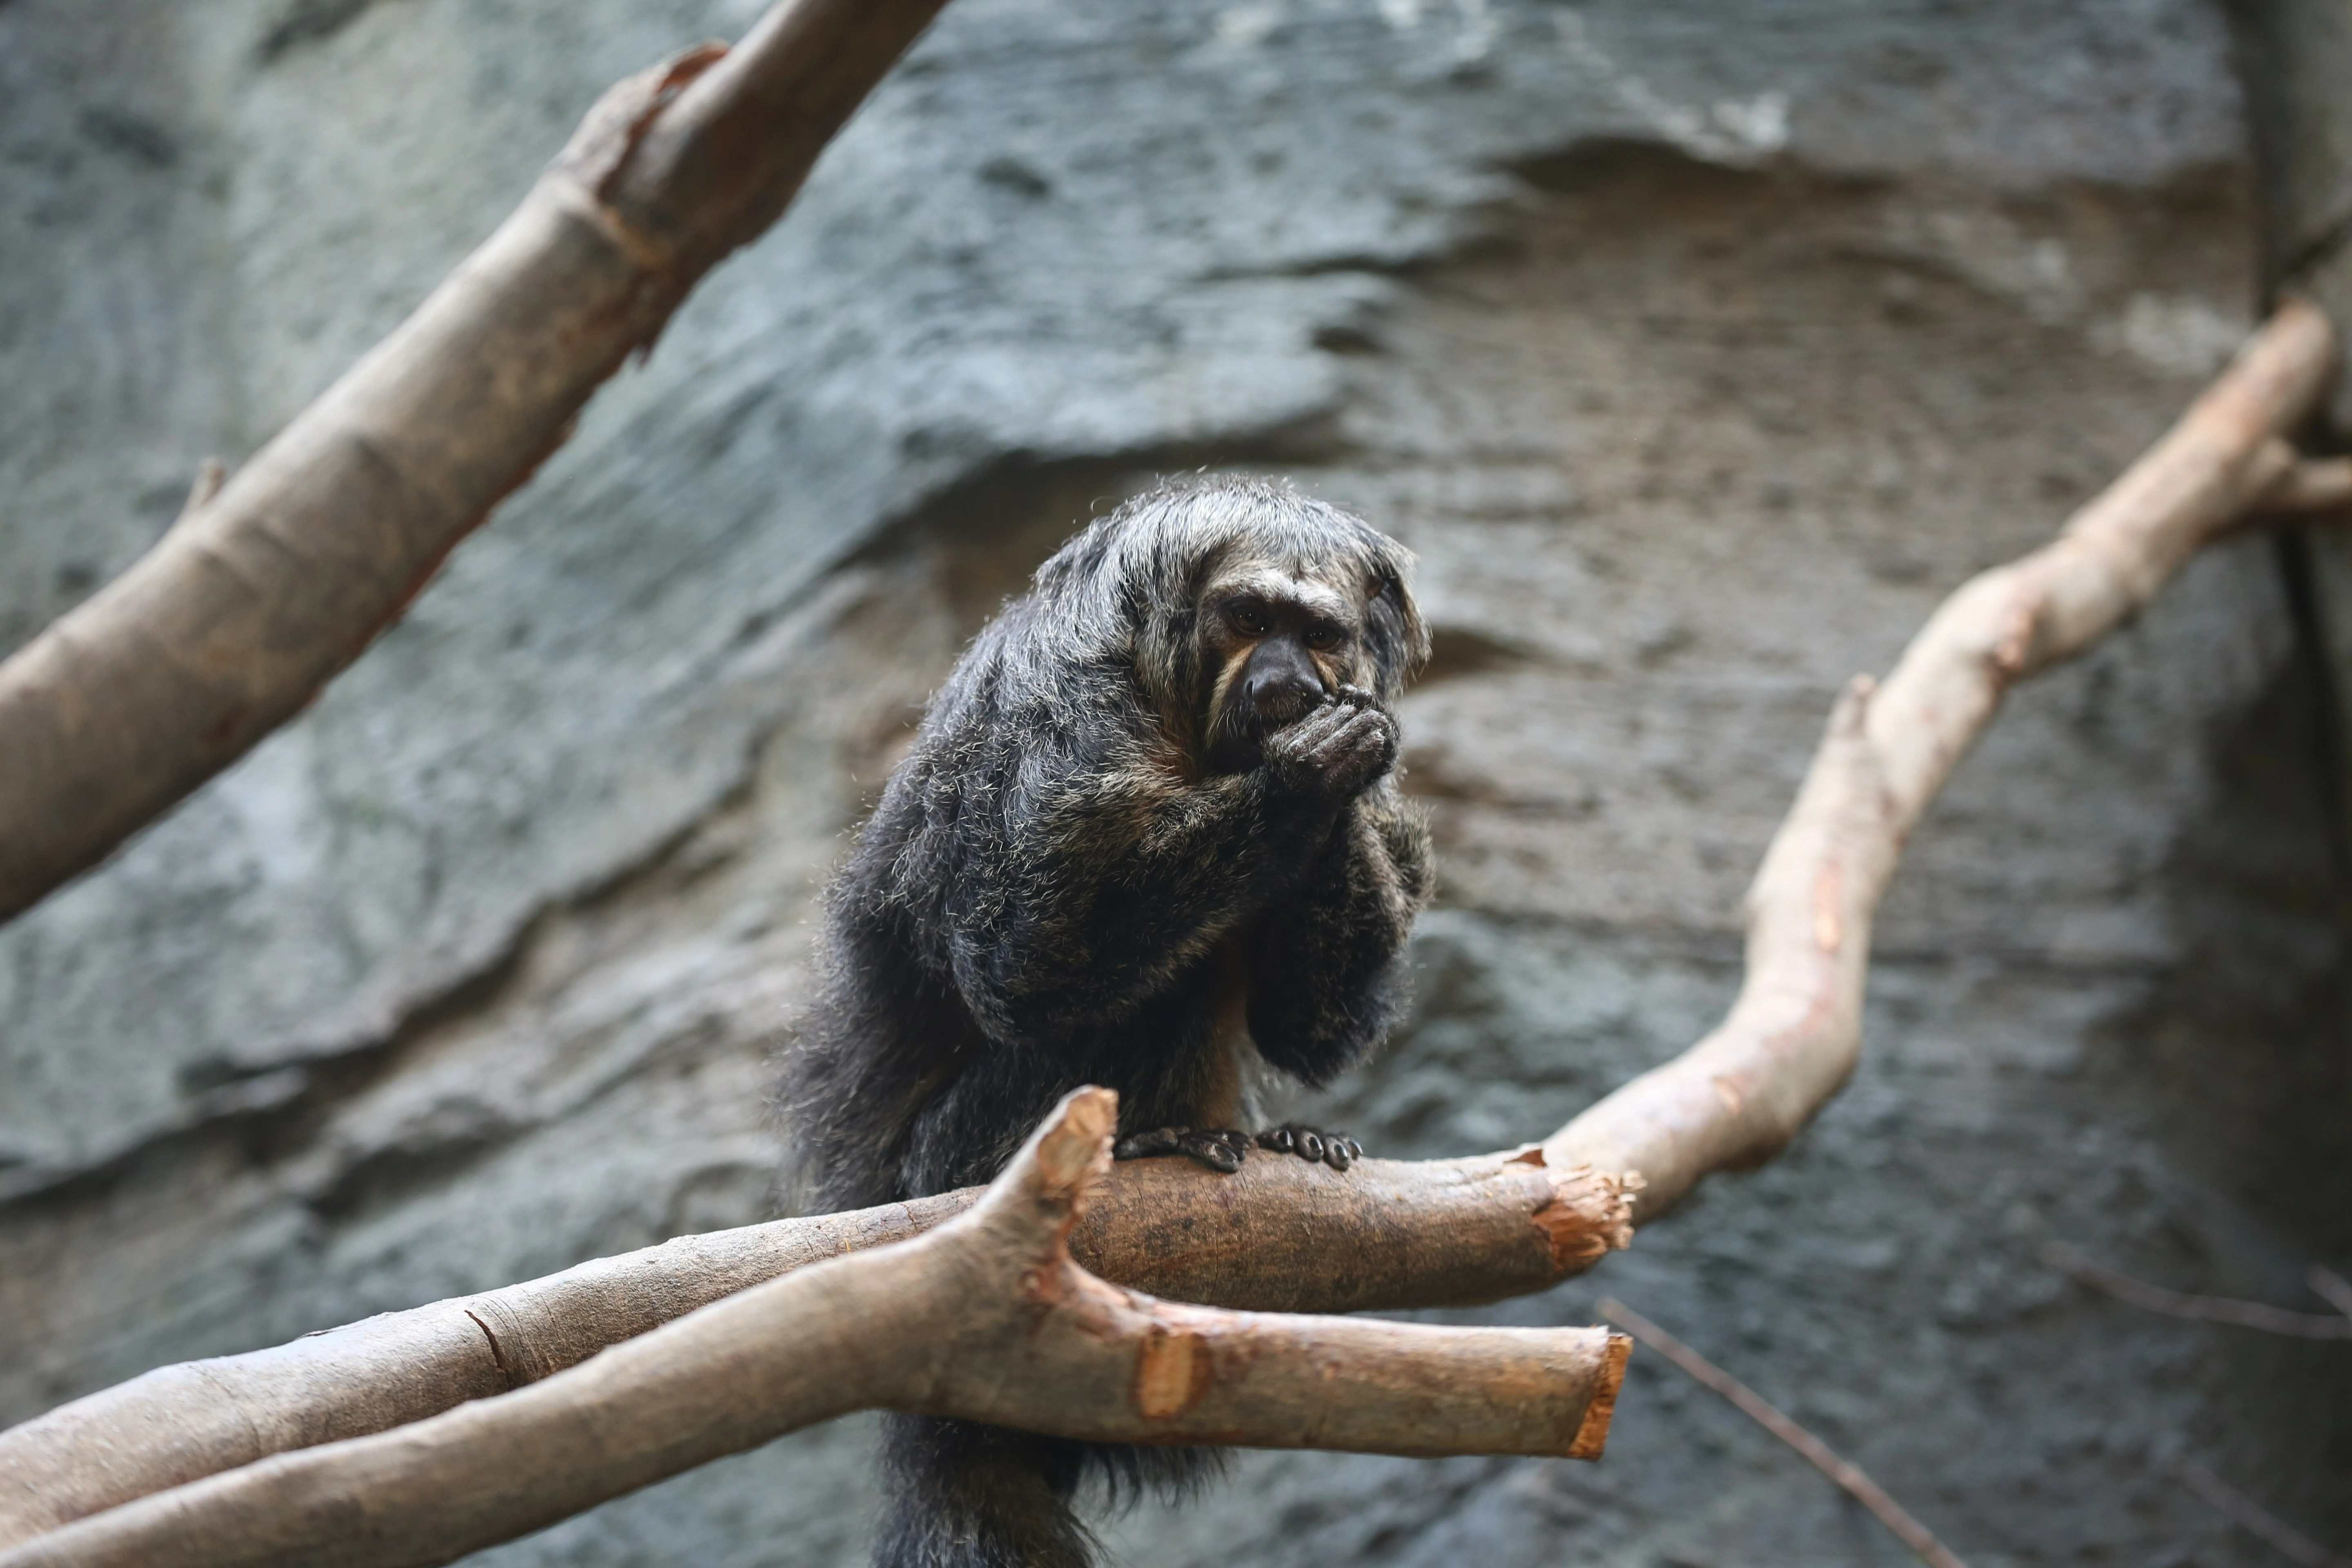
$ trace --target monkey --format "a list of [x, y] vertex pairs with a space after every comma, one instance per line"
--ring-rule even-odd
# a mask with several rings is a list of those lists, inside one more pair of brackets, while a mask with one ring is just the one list
[[[1401, 735], [1391, 705], [1430, 650], [1404, 548], [1353, 515], [1268, 480], [1193, 477], [1141, 495], [1076, 532], [972, 641], [938, 693], [824, 898], [818, 982], [782, 1062], [779, 1105], [794, 1140], [790, 1178], [813, 1206], [848, 1209], [989, 1181], [1064, 1093], [1089, 1082], [1119, 1093], [1118, 1158], [1174, 1153], [1229, 1173], [1255, 1149], [1348, 1168], [1362, 1151], [1353, 1139], [1295, 1124], [1248, 1132], [1266, 1070], [1319, 1088], [1377, 1047], [1406, 1005], [1403, 944], [1431, 888], [1429, 830], [1394, 778]], [[1070, 1500], [1090, 1473], [1119, 1494], [1148, 1481], [1181, 1486], [1201, 1474], [1199, 1453], [1089, 1445], [954, 1421], [892, 1415], [884, 1433], [886, 1500], [876, 1568], [1086, 1568], [1091, 1542]]]

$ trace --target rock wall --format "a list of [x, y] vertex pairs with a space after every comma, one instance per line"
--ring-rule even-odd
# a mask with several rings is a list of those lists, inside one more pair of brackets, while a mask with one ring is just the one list
[[[317, 708], [115, 858], [0, 936], [0, 1419], [134, 1373], [762, 1215], [772, 1159], [760, 1065], [803, 962], [809, 898], [959, 644], [1076, 521], [1171, 467], [1255, 466], [1366, 512], [1418, 550], [1438, 657], [1406, 709], [1409, 783], [1437, 812], [1444, 889], [1417, 943], [1420, 1012], [1383, 1060], [1315, 1109], [1386, 1153], [1450, 1153], [1528, 1138], [1705, 1030], [1738, 981], [1737, 900], [1846, 675], [1886, 667], [1936, 599], [1972, 571], [2030, 547], [2164, 425], [2246, 326], [2255, 263], [2237, 106], [2219, 19], [2187, 0], [2071, 5], [1547, 5], [1529, 0], [960, 0], [850, 128], [780, 228], [715, 277], [557, 457]], [[1788, 1157], [1707, 1191], [1591, 1279], [1484, 1319], [1587, 1322], [1605, 1289], [1681, 1331], [1864, 1464], [1975, 1564], [2265, 1562], [2168, 1470], [2194, 1457], [2315, 1531], [2352, 1541], [2352, 1373], [2339, 1352], [2145, 1318], [2068, 1287], [2039, 1258], [2054, 1238], [2179, 1284], [2294, 1300], [2305, 1261], [2352, 1258], [2337, 898], [2320, 700], [2272, 549], [2252, 538], [2210, 552], [2137, 626], [2018, 698], [1912, 846], [1881, 933], [1864, 1068]], [[603, 83], [687, 41], [746, 26], [749, 1], [7, 0], [0, 41], [0, 647], [16, 644], [152, 540], [202, 455], [244, 456], [390, 324], [507, 208]], [[1130, 1563], [1882, 1564], [1902, 1551], [1791, 1456], [1651, 1358], [1640, 1356], [1603, 1465], [1246, 1455], [1204, 1500], [1105, 1524]], [[855, 1563], [864, 1551], [866, 1432], [853, 1421], [705, 1469], [485, 1557], [507, 1564]]]

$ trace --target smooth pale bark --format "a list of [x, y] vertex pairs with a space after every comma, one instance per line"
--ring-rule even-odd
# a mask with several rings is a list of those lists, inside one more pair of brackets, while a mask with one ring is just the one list
[[783, 0], [733, 49], [705, 44], [608, 90], [517, 210], [400, 325], [212, 494], [204, 484], [165, 538], [121, 575], [0, 664], [0, 921], [92, 865], [299, 710], [406, 608], [448, 552], [564, 441], [586, 400], [634, 352], [647, 348], [704, 272], [780, 216], [824, 145], [944, 0]]
[[850, 1411], [877, 1405], [1102, 1441], [1326, 1448], [1421, 1456], [1467, 1453], [1598, 1458], [1631, 1342], [1604, 1330], [1451, 1327], [1234, 1311], [1167, 1303], [1107, 1284], [1077, 1266], [1066, 1245], [1073, 1222], [1109, 1166], [1117, 1097], [1092, 1088], [1073, 1092], [971, 1208], [918, 1238], [816, 1263], [735, 1294], [525, 1389], [375, 1435], [289, 1452], [87, 1518], [0, 1554], [0, 1568], [292, 1567], [328, 1562], [348, 1568], [437, 1563], [535, 1529], [686, 1468]]
[[[731, 1293], [821, 1260], [910, 1238], [966, 1210], [981, 1188], [931, 1199], [688, 1237], [511, 1287], [375, 1318], [259, 1352], [162, 1368], [0, 1433], [0, 1547], [131, 1500], [280, 1452], [391, 1428], [473, 1400], [522, 1387]], [[1345, 1175], [1295, 1159], [1262, 1155], [1228, 1178], [1176, 1160], [1122, 1163], [1109, 1173], [1072, 1237], [1078, 1260], [1101, 1276], [1176, 1299], [1263, 1310], [1339, 1311], [1475, 1302], [1543, 1289], [1630, 1237], [1623, 1184], [1587, 1171], [1556, 1173], [1521, 1153], [1431, 1163], [1363, 1161]]]

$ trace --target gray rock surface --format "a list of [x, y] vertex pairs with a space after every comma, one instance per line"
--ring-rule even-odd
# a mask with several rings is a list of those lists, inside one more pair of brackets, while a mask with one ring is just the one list
[[[233, 1350], [762, 1213], [773, 1149], [759, 1111], [762, 1056], [803, 961], [808, 898], [959, 643], [1077, 519], [1170, 466], [1256, 465], [1367, 512], [1417, 548], [1440, 656], [1407, 709], [1409, 782], [1438, 812], [1445, 890], [1418, 944], [1422, 1009], [1386, 1058], [1318, 1109], [1389, 1152], [1450, 1153], [1532, 1136], [1704, 1030], [1737, 984], [1737, 900], [1845, 676], [1886, 666], [1935, 600], [1974, 569], [2029, 547], [2165, 423], [2246, 325], [2252, 233], [2220, 25], [2198, 5], [1540, 5], [1528, 0], [961, 1], [852, 125], [782, 226], [714, 278], [543, 472], [317, 708], [102, 868], [0, 935], [0, 1419], [177, 1358]], [[1610, 1290], [1683, 1332], [1865, 1464], [1975, 1563], [2259, 1563], [2262, 1552], [2168, 1478], [2191, 1455], [2314, 1530], [2352, 1541], [2352, 1373], [2340, 1353], [2138, 1317], [2067, 1287], [2038, 1258], [2053, 1237], [2177, 1283], [2294, 1300], [2304, 1261], [2352, 1257], [2336, 871], [2312, 684], [2268, 546], [2248, 539], [2202, 558], [2140, 626], [2018, 699], [1913, 845], [1882, 931], [1864, 1068], [1786, 1159], [1709, 1191], [1587, 1282], [1483, 1317], [1581, 1322]], [[383, 331], [505, 210], [603, 83], [688, 40], [745, 26], [749, 4], [524, 5], [493, 0], [7, 0], [0, 32], [0, 647], [15, 645], [149, 542], [205, 453], [240, 458]], [[1107, 1526], [1131, 1563], [1881, 1563], [1901, 1550], [1775, 1444], [1642, 1356], [1602, 1466], [1247, 1455], [1202, 1502]], [[513, 1564], [850, 1563], [863, 1548], [866, 1434], [850, 1422], [686, 1477], [490, 1555]]]

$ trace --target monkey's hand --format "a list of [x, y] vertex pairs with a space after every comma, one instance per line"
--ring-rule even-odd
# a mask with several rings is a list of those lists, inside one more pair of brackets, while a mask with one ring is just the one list
[[1364, 1155], [1360, 1144], [1353, 1138], [1299, 1124], [1288, 1123], [1256, 1133], [1255, 1141], [1259, 1147], [1280, 1153], [1295, 1154], [1311, 1163], [1321, 1162], [1336, 1171], [1344, 1171]]
[[1331, 700], [1265, 738], [1263, 762], [1276, 782], [1290, 791], [1337, 804], [1354, 798], [1391, 771], [1397, 758], [1401, 733], [1395, 720], [1373, 692], [1345, 685]]
[[1224, 1175], [1238, 1172], [1251, 1144], [1251, 1134], [1234, 1130], [1202, 1130], [1165, 1127], [1129, 1135], [1115, 1143], [1112, 1156], [1118, 1161], [1179, 1153]]

